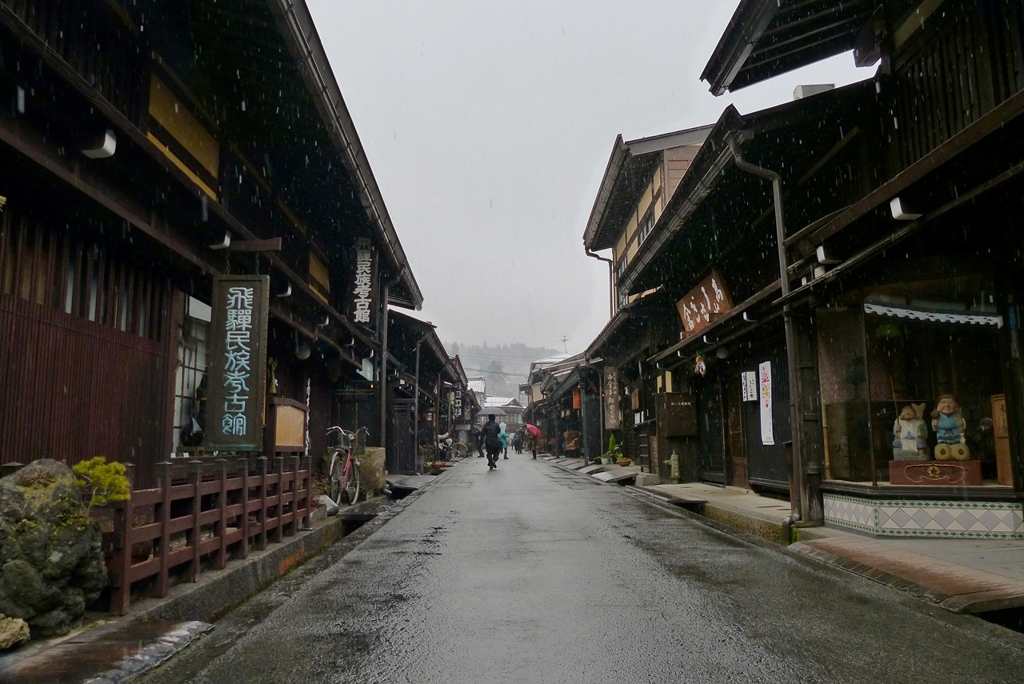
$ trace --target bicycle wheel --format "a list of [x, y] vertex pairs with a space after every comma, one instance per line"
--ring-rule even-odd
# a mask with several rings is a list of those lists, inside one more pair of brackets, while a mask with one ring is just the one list
[[344, 494], [345, 502], [351, 505], [357, 503], [360, 491], [360, 477], [358, 460], [352, 459], [351, 465], [347, 477], [343, 477], [340, 482], [341, 489]]
[[452, 453], [456, 456], [461, 459], [466, 457], [469, 451], [467, 446], [463, 443], [459, 442], [454, 442], [450, 447]]
[[341, 503], [341, 495], [344, 489], [341, 478], [342, 462], [335, 457], [332, 460], [329, 478], [329, 497], [337, 504]]

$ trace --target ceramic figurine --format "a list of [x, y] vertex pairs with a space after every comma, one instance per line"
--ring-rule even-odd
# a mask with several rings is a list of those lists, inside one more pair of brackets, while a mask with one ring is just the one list
[[900, 412], [893, 426], [894, 439], [893, 444], [893, 457], [895, 461], [906, 461], [929, 460], [927, 443], [928, 429], [926, 424], [922, 417], [924, 404], [905, 405]]
[[964, 433], [966, 425], [961, 413], [959, 405], [955, 397], [950, 394], [943, 394], [938, 399], [936, 408], [932, 413], [932, 427], [936, 434], [937, 442], [934, 453], [937, 460], [970, 460], [970, 451], [966, 444]]

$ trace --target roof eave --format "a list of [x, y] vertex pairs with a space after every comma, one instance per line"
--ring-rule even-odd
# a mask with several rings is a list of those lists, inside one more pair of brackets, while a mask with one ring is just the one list
[[699, 79], [709, 83], [710, 91], [717, 96], [724, 94], [730, 87], [732, 81], [743, 66], [754, 46], [778, 11], [779, 7], [778, 0], [742, 0], [733, 15], [702, 73]]
[[610, 248], [614, 244], [597, 243], [598, 233], [604, 217], [608, 202], [613, 192], [624, 162], [629, 153], [629, 149], [624, 142], [620, 133], [616, 139], [591, 212], [583, 237], [584, 244], [587, 251], [596, 251]]
[[389, 303], [418, 310], [422, 307], [423, 297], [389, 215], [353, 122], [347, 108], [305, 0], [267, 0], [279, 29], [320, 112], [360, 195], [361, 202], [371, 222], [377, 230], [395, 272], [400, 272], [405, 296], [396, 291], [393, 299], [389, 296]]

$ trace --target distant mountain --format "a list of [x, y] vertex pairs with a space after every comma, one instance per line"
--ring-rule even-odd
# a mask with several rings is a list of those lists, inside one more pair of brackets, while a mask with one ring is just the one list
[[491, 346], [487, 345], [463, 344], [454, 342], [443, 342], [449, 355], [458, 355], [468, 376], [484, 376], [487, 382], [487, 395], [494, 396], [518, 397], [518, 386], [527, 380], [529, 369], [531, 362], [560, 353], [557, 349], [538, 347], [530, 347], [521, 343]]

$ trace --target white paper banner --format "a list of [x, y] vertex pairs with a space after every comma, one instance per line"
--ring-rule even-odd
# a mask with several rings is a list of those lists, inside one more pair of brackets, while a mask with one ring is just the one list
[[775, 445], [772, 416], [772, 394], [771, 365], [769, 361], [759, 364], [760, 412], [761, 440], [763, 445]]

